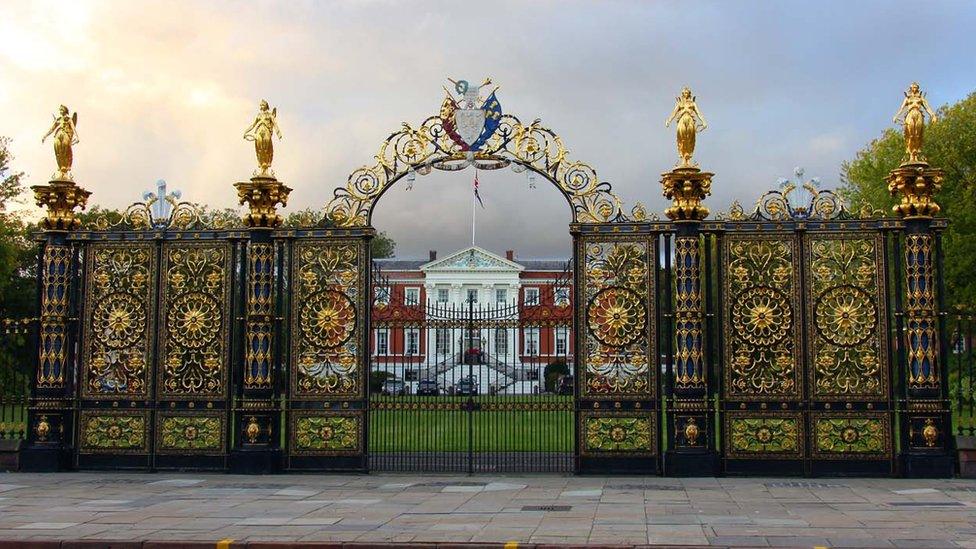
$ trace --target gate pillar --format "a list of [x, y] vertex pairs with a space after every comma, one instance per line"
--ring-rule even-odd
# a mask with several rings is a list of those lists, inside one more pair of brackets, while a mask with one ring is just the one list
[[718, 463], [714, 440], [715, 413], [711, 396], [705, 346], [705, 314], [702, 293], [702, 244], [700, 232], [701, 222], [710, 213], [702, 202], [709, 193], [713, 174], [701, 171], [696, 167], [686, 166], [664, 173], [661, 180], [665, 196], [674, 202], [664, 213], [675, 222], [673, 286], [674, 290], [673, 311], [673, 329], [674, 339], [673, 368], [666, 386], [669, 390], [666, 396], [668, 450], [665, 455], [665, 474], [675, 476], [710, 476], [717, 473]]
[[29, 471], [53, 471], [67, 469], [71, 460], [69, 451], [74, 423], [74, 415], [72, 395], [74, 330], [73, 308], [76, 304], [72, 297], [77, 263], [73, 249], [67, 242], [69, 232], [79, 227], [80, 223], [75, 217], [74, 208], [85, 206], [90, 192], [76, 185], [65, 171], [61, 173], [65, 176], [45, 184], [32, 187], [37, 205], [46, 208], [46, 216], [41, 222], [43, 233], [40, 264], [38, 269], [39, 313], [37, 339], [38, 353], [28, 414], [28, 445], [21, 458], [21, 469]]
[[275, 293], [280, 270], [276, 268], [275, 244], [272, 240], [272, 230], [281, 224], [283, 218], [275, 211], [278, 204], [285, 205], [291, 189], [269, 175], [262, 175], [234, 185], [238, 190], [240, 204], [248, 204], [249, 212], [244, 218], [245, 224], [250, 228], [244, 263], [246, 267], [245, 284], [244, 346], [242, 375], [235, 377], [240, 380], [235, 399], [234, 413], [236, 430], [230, 462], [230, 471], [240, 473], [268, 473], [279, 469], [281, 460], [281, 430], [280, 393], [276, 390], [278, 375], [274, 339], [277, 316]]
[[941, 185], [944, 172], [915, 157], [892, 171], [887, 179], [889, 191], [894, 195], [900, 195], [900, 202], [893, 209], [897, 215], [904, 218], [904, 302], [901, 312], [900, 332], [904, 338], [899, 348], [905, 370], [901, 411], [901, 448], [903, 472], [908, 477], [952, 477], [954, 467], [945, 359], [943, 301], [941, 259], [941, 240], [931, 220], [941, 210], [933, 200]]

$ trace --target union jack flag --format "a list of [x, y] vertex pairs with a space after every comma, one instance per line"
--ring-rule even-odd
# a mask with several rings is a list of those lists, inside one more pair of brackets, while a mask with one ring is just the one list
[[485, 206], [479, 193], [479, 186], [478, 173], [476, 170], [474, 181], [474, 195], [480, 205], [484, 210]]

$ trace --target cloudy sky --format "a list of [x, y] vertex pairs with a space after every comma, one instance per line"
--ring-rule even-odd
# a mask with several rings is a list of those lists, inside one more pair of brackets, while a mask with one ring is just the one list
[[[664, 209], [658, 178], [675, 162], [674, 133], [662, 126], [682, 85], [691, 86], [711, 127], [699, 137], [696, 159], [716, 175], [709, 204], [716, 211], [738, 197], [745, 205], [799, 165], [831, 187], [838, 184], [840, 164], [890, 124], [908, 82], [920, 80], [934, 106], [957, 101], [976, 89], [976, 5], [972, 2], [635, 2], [612, 1], [424, 2], [380, 1], [315, 2], [0, 1], [0, 134], [12, 137], [17, 169], [28, 172], [30, 185], [46, 182], [55, 165], [50, 147], [39, 142], [60, 102], [78, 111], [81, 142], [75, 149], [75, 180], [94, 192], [91, 202], [112, 207], [125, 206], [163, 177], [187, 199], [215, 206], [234, 206], [233, 182], [250, 177], [254, 149], [240, 138], [262, 97], [278, 108], [284, 140], [276, 144], [275, 170], [293, 189], [289, 208], [321, 207], [353, 169], [370, 162], [382, 140], [405, 120], [415, 124], [438, 111], [447, 77], [477, 81], [491, 75], [505, 111], [527, 122], [538, 117], [562, 136], [573, 157], [590, 163], [628, 204], [641, 199], [653, 212]], [[485, 210], [478, 210], [478, 244], [497, 251], [513, 248], [523, 257], [561, 257], [569, 254], [568, 207], [546, 181], [530, 190], [524, 177], [505, 170], [480, 174]], [[471, 242], [471, 170], [419, 178], [413, 190], [394, 189], [379, 203], [373, 223], [396, 239], [400, 257], [419, 257], [434, 248], [444, 253]]]

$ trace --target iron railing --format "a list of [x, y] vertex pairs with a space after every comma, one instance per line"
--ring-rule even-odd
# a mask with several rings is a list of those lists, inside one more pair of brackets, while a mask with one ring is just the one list
[[949, 375], [949, 392], [954, 430], [957, 435], [976, 435], [976, 353], [973, 348], [976, 343], [976, 313], [955, 313], [950, 315], [947, 324], [948, 333], [949, 353], [947, 358]]
[[30, 392], [30, 368], [25, 366], [32, 347], [32, 329], [35, 319], [2, 319], [2, 338], [0, 338], [0, 439], [26, 439], [27, 412], [28, 400]]

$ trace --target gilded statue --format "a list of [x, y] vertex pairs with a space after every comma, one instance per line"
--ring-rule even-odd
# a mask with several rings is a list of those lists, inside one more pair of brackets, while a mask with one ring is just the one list
[[273, 134], [281, 139], [282, 135], [276, 121], [277, 108], [269, 109], [267, 101], [261, 100], [259, 110], [253, 123], [248, 127], [243, 136], [245, 140], [254, 142], [257, 160], [259, 167], [258, 175], [272, 175], [270, 168], [273, 158]]
[[893, 122], [902, 124], [904, 129], [905, 144], [908, 163], [917, 163], [924, 162], [924, 158], [921, 153], [924, 139], [925, 115], [928, 114], [929, 122], [933, 123], [937, 121], [937, 116], [927, 101], [917, 82], [913, 82], [904, 94], [905, 98], [900, 108], [894, 117]]
[[677, 130], [677, 148], [681, 160], [678, 167], [684, 168], [695, 167], [691, 160], [695, 148], [697, 132], [702, 131], [707, 128], [707, 123], [699, 111], [696, 103], [696, 99], [689, 88], [685, 87], [681, 92], [680, 96], [676, 98], [676, 104], [665, 125], [669, 127], [672, 121], [677, 120], [676, 126]]
[[72, 146], [79, 142], [77, 128], [77, 111], [69, 116], [69, 109], [61, 104], [58, 115], [53, 115], [54, 120], [50, 129], [42, 138], [42, 143], [53, 133], [54, 149], [58, 170], [52, 177], [57, 180], [72, 181], [71, 170], [73, 159]]

